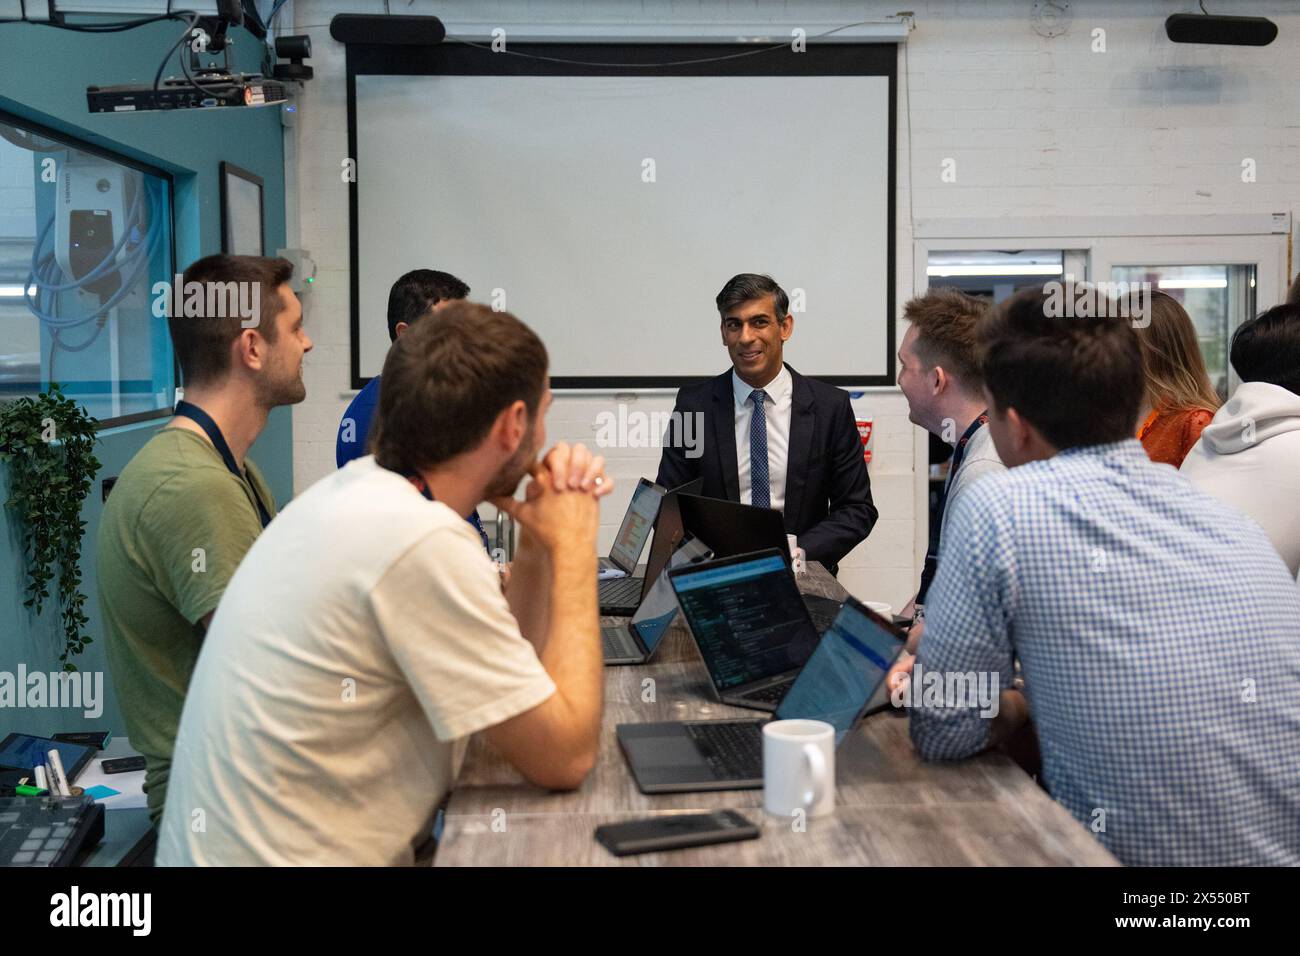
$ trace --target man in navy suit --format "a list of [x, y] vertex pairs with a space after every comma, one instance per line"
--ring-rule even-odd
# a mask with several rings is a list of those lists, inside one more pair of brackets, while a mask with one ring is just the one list
[[[656, 480], [662, 487], [676, 487], [696, 477], [704, 477], [702, 495], [782, 510], [787, 533], [796, 535], [809, 560], [819, 561], [834, 573], [840, 560], [868, 535], [877, 519], [856, 422], [847, 392], [801, 375], [782, 361], [783, 344], [792, 336], [794, 322], [785, 291], [768, 276], [745, 273], [731, 278], [716, 298], [722, 339], [731, 357], [733, 369], [708, 381], [679, 389]], [[692, 458], [679, 432], [686, 415], [702, 415], [702, 451]]]

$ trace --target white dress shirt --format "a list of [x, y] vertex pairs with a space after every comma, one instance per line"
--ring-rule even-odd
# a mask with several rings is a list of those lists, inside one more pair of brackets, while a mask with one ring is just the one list
[[[792, 409], [793, 380], [789, 371], [783, 364], [780, 371], [763, 389], [767, 397], [764, 403], [764, 413], [766, 424], [770, 493], [770, 507], [775, 510], [784, 510], [787, 465]], [[733, 368], [733, 384], [738, 477], [741, 503], [752, 504], [750, 453], [750, 423], [754, 406], [748, 401], [754, 388], [741, 380]]]

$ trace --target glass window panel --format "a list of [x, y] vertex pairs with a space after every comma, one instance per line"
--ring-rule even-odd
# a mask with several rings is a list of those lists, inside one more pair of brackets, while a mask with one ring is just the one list
[[1192, 319], [1211, 381], [1222, 399], [1231, 391], [1229, 355], [1231, 336], [1238, 325], [1255, 315], [1256, 270], [1254, 265], [1226, 265], [1162, 265], [1158, 266], [1116, 265], [1111, 267], [1111, 282], [1150, 282], [1153, 289], [1159, 289], [1179, 301]]
[[1058, 250], [988, 251], [984, 250], [941, 250], [929, 252], [927, 264], [928, 287], [954, 287], [973, 295], [1000, 302], [1021, 289], [1029, 287], [1041, 287], [1047, 281], [1062, 281], [1065, 269], [1064, 251]]
[[0, 399], [40, 393], [54, 381], [102, 422], [159, 412], [171, 406], [175, 385], [173, 357], [164, 316], [154, 316], [154, 283], [173, 280], [171, 191], [169, 180], [0, 119]]

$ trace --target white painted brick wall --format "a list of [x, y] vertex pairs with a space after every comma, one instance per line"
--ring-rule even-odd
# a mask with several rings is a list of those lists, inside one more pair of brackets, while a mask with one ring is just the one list
[[[1293, 70], [1300, 48], [1300, 13], [1292, 2], [1215, 3], [1214, 12], [1266, 14], [1279, 23], [1280, 39], [1264, 49], [1175, 46], [1163, 36], [1164, 17], [1194, 8], [1184, 2], [1074, 0], [1072, 26], [1064, 36], [1045, 40], [1030, 27], [1031, 0], [843, 2], [552, 0], [476, 0], [465, 2], [414, 1], [399, 12], [435, 13], [449, 23], [497, 21], [507, 25], [564, 24], [574, 29], [625, 24], [645, 29], [663, 23], [756, 24], [823, 29], [911, 8], [917, 19], [905, 56], [915, 148], [909, 152], [907, 82], [900, 82], [896, 299], [900, 306], [912, 293], [913, 257], [909, 205], [917, 218], [1015, 218], [1123, 214], [1155, 217], [1208, 212], [1272, 212], [1292, 209], [1300, 180], [1300, 99]], [[317, 344], [306, 368], [309, 400], [295, 408], [295, 482], [300, 489], [333, 470], [334, 433], [348, 398], [348, 198], [338, 172], [347, 147], [342, 48], [328, 37], [328, 20], [337, 12], [382, 12], [380, 1], [294, 0], [291, 11], [297, 32], [312, 35], [316, 78], [307, 88], [297, 136], [300, 244], [312, 251], [321, 270], [308, 305], [308, 327]], [[854, 404], [876, 422], [873, 492], [882, 517], [871, 537], [846, 560], [840, 579], [856, 594], [900, 605], [911, 595], [922, 550], [925, 436], [907, 422], [905, 403], [896, 391], [871, 391]], [[548, 423], [552, 439], [592, 441], [596, 414], [614, 406], [613, 396], [559, 396]], [[621, 451], [608, 456], [621, 490], [604, 507], [601, 546], [608, 548], [635, 478], [655, 471], [655, 451]], [[1258, 182], [1242, 184], [1239, 165], [1245, 156], [1257, 160]], [[637, 408], [668, 410], [671, 396], [646, 394]], [[957, 160], [957, 183], [940, 182], [941, 162]], [[1092, 53], [1092, 29], [1105, 29], [1106, 53]]]

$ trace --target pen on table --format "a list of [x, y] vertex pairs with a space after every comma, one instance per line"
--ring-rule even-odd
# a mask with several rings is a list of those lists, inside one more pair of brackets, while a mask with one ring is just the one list
[[60, 756], [57, 750], [49, 750], [47, 755], [52, 777], [52, 781], [58, 794], [65, 797], [72, 795], [69, 786], [62, 764]]
[[47, 754], [41, 758], [41, 779], [51, 795], [60, 797], [61, 793], [55, 771]]

